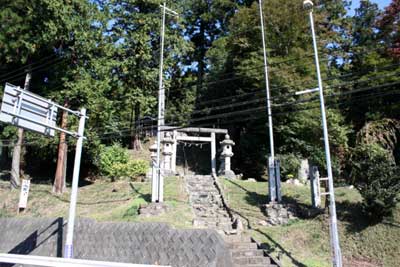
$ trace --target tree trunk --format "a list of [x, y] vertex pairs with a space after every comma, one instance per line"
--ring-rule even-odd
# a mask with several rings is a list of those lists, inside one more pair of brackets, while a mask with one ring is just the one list
[[[63, 192], [66, 187], [65, 183], [66, 177], [67, 152], [68, 148], [67, 142], [66, 144], [67, 138], [66, 133], [62, 132], [61, 131], [60, 136], [58, 150], [58, 154], [57, 165], [54, 182], [53, 187], [53, 193], [60, 194], [64, 193]], [[61, 124], [61, 128], [66, 129], [68, 125], [68, 113], [65, 111], [62, 112]], [[65, 100], [64, 105], [64, 107], [68, 107], [68, 102], [69, 101]]]
[[134, 129], [132, 141], [132, 144], [133, 150], [142, 150], [142, 148], [139, 131], [140, 123], [140, 103], [136, 103], [135, 106], [135, 114]]
[[206, 27], [203, 21], [200, 24], [200, 32], [199, 34], [201, 39], [200, 44], [200, 50], [199, 55], [197, 59], [198, 60], [197, 87], [197, 96], [201, 95], [204, 88], [203, 87], [203, 81], [205, 70], [205, 59], [206, 53], [207, 51], [205, 38], [207, 38], [205, 32], [205, 27]]
[[[11, 187], [16, 188], [20, 186], [20, 174], [21, 160], [23, 161], [22, 145], [23, 143], [24, 129], [20, 128], [18, 130], [17, 137], [17, 141], [13, 149], [12, 165], [11, 172]], [[28, 70], [26, 75], [24, 87], [25, 90], [29, 90], [32, 74], [31, 75], [31, 70]]]

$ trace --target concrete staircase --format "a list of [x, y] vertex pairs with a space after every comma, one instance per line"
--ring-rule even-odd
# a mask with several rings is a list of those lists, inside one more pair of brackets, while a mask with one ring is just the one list
[[235, 267], [276, 267], [280, 266], [261, 249], [259, 249], [257, 243], [253, 242], [251, 238], [247, 236], [243, 235], [233, 235], [231, 236], [227, 236], [224, 238], [231, 252], [231, 257]]
[[228, 233], [232, 231], [232, 220], [223, 204], [223, 200], [212, 176], [192, 175], [186, 175], [185, 179], [190, 200], [195, 216], [193, 223], [194, 226], [200, 228], [214, 229], [221, 233]]
[[259, 249], [257, 244], [248, 236], [243, 235], [234, 231], [231, 217], [223, 201], [223, 198], [213, 177], [212, 176], [192, 175], [186, 175], [185, 180], [189, 197], [195, 216], [193, 225], [198, 228], [204, 228], [217, 230], [224, 239], [230, 251], [233, 262], [235, 267], [278, 267], [279, 265], [261, 249]]

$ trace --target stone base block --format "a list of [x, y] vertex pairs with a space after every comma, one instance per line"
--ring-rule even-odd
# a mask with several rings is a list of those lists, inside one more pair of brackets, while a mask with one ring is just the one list
[[266, 224], [271, 226], [278, 225], [284, 225], [289, 223], [289, 220], [295, 218], [295, 208], [293, 205], [287, 204], [271, 203], [262, 206], [263, 211], [265, 214], [267, 218], [266, 219]]
[[168, 205], [167, 205], [163, 203], [150, 203], [152, 204], [144, 205], [140, 206], [139, 211], [139, 215], [144, 217], [148, 217], [157, 216], [167, 213], [169, 209]]
[[237, 177], [235, 173], [231, 170], [229, 171], [223, 171], [219, 173], [219, 176], [226, 177], [228, 179], [236, 179]]
[[171, 170], [162, 169], [162, 175], [165, 177], [176, 176], [176, 173]]

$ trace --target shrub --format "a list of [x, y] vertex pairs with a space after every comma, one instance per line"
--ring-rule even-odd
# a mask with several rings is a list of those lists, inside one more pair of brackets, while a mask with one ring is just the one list
[[362, 144], [353, 151], [352, 162], [352, 171], [351, 176], [356, 186], [363, 198], [363, 208], [365, 212], [371, 220], [373, 222], [381, 221], [384, 217], [391, 216], [394, 209], [398, 201], [397, 197], [400, 192], [400, 171], [393, 161], [391, 161], [388, 152], [378, 145], [376, 144]]
[[119, 172], [122, 166], [127, 164], [129, 160], [129, 155], [127, 150], [123, 148], [118, 144], [114, 144], [111, 146], [101, 146], [98, 157], [95, 163], [98, 168], [101, 175], [109, 177], [113, 179], [119, 176], [120, 174]]
[[137, 177], [146, 175], [146, 173], [149, 167], [149, 163], [147, 161], [143, 160], [131, 160], [127, 163], [126, 167], [126, 171], [127, 177], [135, 178]]
[[300, 166], [300, 161], [299, 159], [300, 157], [296, 155], [291, 153], [292, 154], [277, 155], [280, 160], [281, 166], [280, 170], [282, 179], [284, 180], [293, 178], [297, 176], [298, 170]]
[[96, 163], [101, 175], [107, 177], [111, 178], [113, 181], [117, 179], [128, 178], [134, 179], [141, 176], [145, 175], [149, 165], [147, 161], [141, 160], [131, 160], [127, 150], [123, 148], [118, 144], [114, 144], [114, 145], [106, 147], [107, 146], [101, 146], [99, 154]]

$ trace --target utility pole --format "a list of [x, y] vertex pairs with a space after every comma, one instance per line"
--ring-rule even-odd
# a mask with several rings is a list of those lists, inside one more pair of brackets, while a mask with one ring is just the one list
[[163, 202], [163, 183], [164, 185], [163, 177], [161, 171], [161, 137], [161, 129], [165, 124], [165, 88], [163, 82], [164, 47], [165, 33], [165, 26], [166, 14], [174, 16], [178, 16], [178, 13], [166, 7], [166, 2], [161, 6], [162, 10], [161, 33], [160, 61], [159, 80], [158, 108], [157, 134], [157, 153], [156, 170], [155, 174], [152, 178], [152, 202]]
[[328, 174], [328, 182], [329, 192], [326, 193], [330, 198], [329, 212], [330, 214], [330, 228], [331, 242], [333, 253], [333, 266], [338, 267], [342, 267], [342, 260], [338, 231], [336, 209], [334, 191], [333, 176], [332, 171], [330, 151], [329, 139], [324, 100], [322, 80], [320, 70], [317, 44], [315, 30], [314, 26], [313, 11], [313, 2], [310, 0], [305, 0], [303, 3], [304, 8], [309, 11], [309, 15], [311, 27], [312, 34], [316, 68], [318, 81], [318, 86], [319, 90], [321, 111], [323, 132], [325, 149], [326, 161], [326, 166]]
[[270, 151], [271, 155], [268, 162], [269, 170], [269, 188], [270, 202], [275, 202], [276, 200], [280, 201], [280, 181], [277, 181], [278, 177], [276, 177], [277, 171], [276, 172], [275, 153], [274, 147], [273, 124], [270, 93], [269, 76], [268, 64], [267, 53], [265, 32], [264, 21], [263, 9], [262, 4], [262, 0], [259, 0], [259, 5], [260, 17], [262, 36], [263, 49], [264, 63], [265, 81], [266, 91], [267, 111], [269, 132], [270, 144]]

